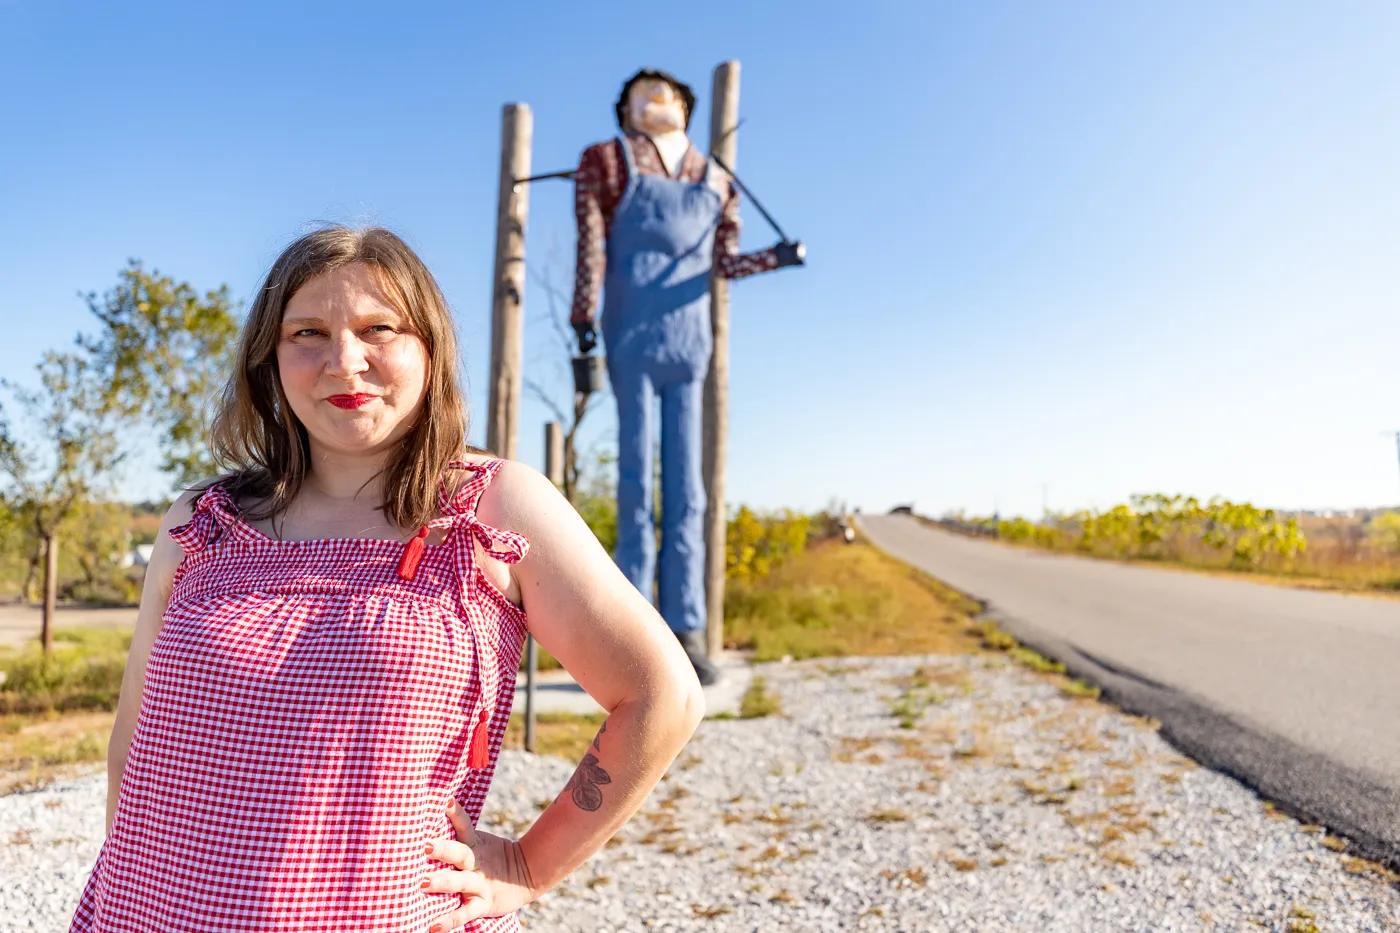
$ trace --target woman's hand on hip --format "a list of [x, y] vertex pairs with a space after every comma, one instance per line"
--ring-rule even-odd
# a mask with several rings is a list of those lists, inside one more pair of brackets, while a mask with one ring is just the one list
[[463, 808], [453, 798], [446, 811], [455, 831], [457, 841], [437, 840], [428, 843], [427, 855], [432, 859], [450, 866], [430, 873], [423, 881], [423, 889], [429, 892], [458, 894], [462, 901], [457, 908], [434, 919], [428, 927], [428, 933], [447, 933], [474, 919], [506, 915], [535, 899], [536, 894], [524, 856], [516, 842], [487, 833], [476, 831]]

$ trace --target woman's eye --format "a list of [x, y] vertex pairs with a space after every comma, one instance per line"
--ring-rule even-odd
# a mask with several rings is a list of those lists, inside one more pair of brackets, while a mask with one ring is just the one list
[[320, 332], [312, 328], [305, 328], [297, 331], [292, 334], [293, 337], [310, 337], [318, 335]]

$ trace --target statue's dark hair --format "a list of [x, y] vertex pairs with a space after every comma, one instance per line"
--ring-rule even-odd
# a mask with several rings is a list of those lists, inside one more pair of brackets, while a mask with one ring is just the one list
[[619, 128], [626, 129], [626, 113], [628, 96], [633, 85], [642, 80], [662, 80], [672, 85], [682, 98], [685, 108], [685, 119], [687, 130], [694, 111], [696, 99], [693, 90], [686, 84], [667, 72], [654, 69], [642, 69], [626, 81], [615, 106], [615, 113]]

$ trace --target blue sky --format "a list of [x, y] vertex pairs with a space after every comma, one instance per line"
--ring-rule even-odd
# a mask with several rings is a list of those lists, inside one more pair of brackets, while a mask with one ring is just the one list
[[[556, 4], [89, 4], [0, 1], [0, 321], [0, 374], [26, 379], [39, 355], [89, 326], [79, 291], [106, 290], [130, 256], [204, 289], [224, 282], [246, 297], [281, 246], [313, 221], [379, 222], [402, 232], [435, 270], [459, 318], [475, 411], [483, 413], [500, 105], [513, 100], [534, 107], [536, 171], [571, 168], [584, 146], [614, 133], [611, 104], [624, 77], [647, 64], [689, 79], [701, 97], [693, 138], [706, 143], [711, 68], [727, 58], [743, 62], [739, 171], [789, 232], [809, 243], [809, 266], [743, 281], [733, 289], [730, 502], [815, 509], [835, 496], [872, 510], [912, 501], [922, 511], [1039, 512], [1045, 489], [1052, 508], [1104, 507], [1138, 490], [1219, 494], [1287, 508], [1400, 502], [1395, 443], [1381, 432], [1400, 428], [1400, 55], [1400, 8], [1391, 3], [710, 3], [688, 23], [659, 8]], [[528, 260], [572, 282], [571, 186], [554, 181], [532, 190]], [[555, 351], [540, 288], [526, 294], [528, 370], [549, 379]], [[545, 409], [526, 399], [521, 456], [537, 463]], [[769, 246], [774, 237], [749, 207], [744, 248]], [[123, 482], [130, 495], [162, 490], [161, 478], [137, 468]], [[600, 438], [613, 427], [606, 409], [591, 425]]]

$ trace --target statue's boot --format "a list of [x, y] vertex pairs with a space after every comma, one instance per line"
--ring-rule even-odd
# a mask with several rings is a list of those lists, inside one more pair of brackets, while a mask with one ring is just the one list
[[694, 668], [702, 686], [708, 686], [718, 683], [721, 678], [721, 669], [708, 658], [706, 639], [706, 633], [702, 630], [675, 633], [679, 640]]

